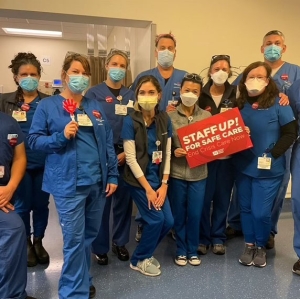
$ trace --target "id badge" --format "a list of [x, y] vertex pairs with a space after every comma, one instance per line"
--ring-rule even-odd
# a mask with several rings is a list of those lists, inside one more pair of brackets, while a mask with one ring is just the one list
[[258, 160], [257, 168], [260, 169], [270, 170], [271, 168], [271, 159], [270, 157], [262, 156], [264, 157], [259, 157]]
[[176, 106], [178, 102], [177, 100], [171, 100], [169, 101], [168, 102], [168, 106], [171, 105]]
[[118, 115], [127, 115], [127, 107], [126, 105], [116, 104], [115, 105], [115, 114]]
[[233, 108], [224, 107], [220, 109], [220, 113], [226, 112], [227, 111]]
[[90, 119], [87, 114], [77, 114], [77, 119], [79, 126], [93, 126], [93, 125]]
[[152, 154], [152, 163], [158, 164], [162, 162], [162, 151], [154, 151]]
[[12, 117], [18, 122], [26, 122], [27, 120], [27, 118], [26, 111], [20, 111], [22, 110], [18, 111], [14, 110], [12, 114]]
[[4, 166], [0, 166], [0, 178], [3, 178], [5, 173], [5, 169]]

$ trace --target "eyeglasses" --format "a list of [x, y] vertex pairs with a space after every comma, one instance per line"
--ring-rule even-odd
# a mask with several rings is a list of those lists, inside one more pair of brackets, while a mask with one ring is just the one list
[[192, 73], [187, 73], [186, 75], [185, 73], [184, 79], [193, 80], [194, 80], [199, 83], [201, 84], [203, 83], [202, 79], [198, 74]]
[[225, 60], [229, 62], [230, 64], [230, 56], [228, 55], [214, 55], [213, 57], [212, 55], [211, 62], [212, 65], [213, 61], [218, 60]]

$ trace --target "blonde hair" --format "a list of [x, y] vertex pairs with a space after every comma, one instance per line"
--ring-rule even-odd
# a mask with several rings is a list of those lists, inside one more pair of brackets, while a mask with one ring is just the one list
[[129, 64], [129, 60], [128, 56], [126, 52], [118, 49], [112, 48], [106, 58], [105, 65], [108, 65], [111, 59], [116, 55], [122, 56], [126, 61], [126, 69], [128, 68]]

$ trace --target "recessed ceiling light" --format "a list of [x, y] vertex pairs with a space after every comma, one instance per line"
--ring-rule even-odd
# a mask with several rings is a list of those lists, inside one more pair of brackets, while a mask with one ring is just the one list
[[2, 28], [7, 34], [22, 35], [36, 36], [55, 37], [62, 37], [62, 32], [58, 31], [37, 30], [29, 29], [8, 28], [7, 28]]

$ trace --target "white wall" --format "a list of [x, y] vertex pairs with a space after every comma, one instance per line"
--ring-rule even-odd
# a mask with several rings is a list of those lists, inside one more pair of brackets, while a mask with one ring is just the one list
[[86, 46], [86, 42], [52, 40], [32, 38], [12, 37], [6, 37], [0, 36], [0, 68], [1, 72], [0, 81], [0, 85], [3, 85], [3, 92], [10, 92], [16, 90], [16, 86], [12, 77], [11, 70], [7, 67], [10, 65], [11, 61], [18, 52], [31, 52], [36, 55], [40, 61], [43, 55], [51, 57], [51, 65], [43, 65], [43, 71], [41, 79], [43, 81], [51, 81], [55, 78], [60, 78], [61, 69], [65, 54], [69, 51], [80, 52], [78, 53], [87, 54]]

